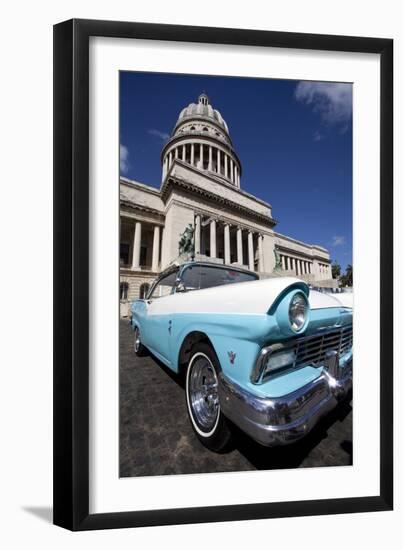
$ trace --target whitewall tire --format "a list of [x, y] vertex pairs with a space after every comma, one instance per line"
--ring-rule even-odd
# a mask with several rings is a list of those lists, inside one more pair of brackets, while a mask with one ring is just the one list
[[207, 343], [198, 343], [193, 347], [186, 373], [186, 401], [188, 414], [194, 431], [202, 443], [208, 448], [217, 452], [221, 452], [227, 448], [231, 438], [231, 434], [228, 423], [221, 411], [218, 392], [218, 379], [220, 368], [218, 359], [213, 349]]

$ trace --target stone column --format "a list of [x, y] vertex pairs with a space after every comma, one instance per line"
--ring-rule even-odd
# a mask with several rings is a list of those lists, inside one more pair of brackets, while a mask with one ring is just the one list
[[134, 269], [138, 269], [140, 266], [140, 261], [141, 239], [141, 231], [142, 229], [141, 222], [136, 222], [135, 225], [134, 237], [133, 244], [132, 267]]
[[282, 269], [285, 271], [286, 270], [285, 257], [284, 255], [281, 255], [281, 257]]
[[217, 173], [220, 174], [221, 174], [221, 150], [219, 149], [217, 149]]
[[260, 272], [264, 272], [264, 268], [263, 251], [263, 237], [260, 233], [258, 236], [258, 252], [259, 264], [259, 268], [258, 268]]
[[153, 242], [152, 263], [152, 271], [158, 271], [159, 259], [160, 236], [160, 226], [155, 224], [154, 229]]
[[204, 159], [204, 145], [202, 144], [200, 144], [200, 155], [199, 164], [200, 169], [203, 169]]
[[230, 159], [230, 179], [233, 184], [234, 181], [234, 166], [233, 161], [234, 160]]
[[212, 171], [213, 166], [212, 165], [212, 147], [213, 146], [209, 145], [209, 153], [208, 170], [211, 171]]
[[182, 161], [186, 162], [186, 144], [183, 144], [182, 147]]
[[253, 235], [251, 231], [249, 231], [248, 234], [248, 257], [249, 269], [254, 272], [254, 258], [253, 239]]
[[319, 265], [317, 261], [318, 260], [313, 260], [312, 264], [311, 271], [314, 276], [314, 280], [316, 281], [320, 279], [319, 272]]
[[228, 155], [224, 154], [224, 174], [225, 178], [228, 178]]
[[210, 257], [212, 258], [216, 258], [216, 220], [212, 219], [210, 223]]
[[224, 226], [224, 262], [225, 264], [229, 264], [231, 263], [230, 244], [230, 228], [229, 224], [226, 223]]
[[175, 158], [178, 158], [179, 154], [179, 149], [177, 146], [175, 149]]
[[194, 143], [192, 143], [191, 146], [191, 159], [190, 163], [193, 167], [194, 165]]
[[169, 155], [168, 170], [171, 167], [173, 158], [172, 151], [170, 151]]
[[163, 161], [162, 174], [162, 180], [163, 182], [166, 176], [167, 170], [167, 158], [166, 155]]
[[238, 185], [238, 168], [236, 164], [234, 166], [234, 182], [237, 187]]
[[243, 255], [242, 236], [242, 230], [239, 226], [237, 229], [237, 262], [242, 265], [243, 265]]
[[200, 254], [201, 234], [201, 217], [198, 213], [195, 218], [195, 255]]

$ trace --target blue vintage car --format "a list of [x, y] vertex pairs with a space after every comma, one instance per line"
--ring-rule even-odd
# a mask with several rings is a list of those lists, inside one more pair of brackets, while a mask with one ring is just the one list
[[312, 290], [300, 279], [288, 277], [276, 277], [259, 280], [257, 274], [231, 266], [202, 262], [189, 262], [182, 265], [173, 265], [162, 273], [152, 285], [146, 298], [132, 303], [132, 321], [135, 353], [140, 356], [150, 351], [169, 368], [185, 377], [187, 410], [195, 433], [209, 449], [223, 451], [231, 439], [231, 422], [261, 444], [268, 446], [288, 444], [302, 437], [310, 431], [322, 416], [335, 407], [352, 387], [352, 308], [344, 304], [341, 298]]

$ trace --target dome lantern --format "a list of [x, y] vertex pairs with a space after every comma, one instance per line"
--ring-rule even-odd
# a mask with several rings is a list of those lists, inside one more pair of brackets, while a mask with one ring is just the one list
[[199, 94], [198, 103], [200, 104], [207, 105], [209, 104], [209, 100], [207, 95], [203, 92], [200, 96]]

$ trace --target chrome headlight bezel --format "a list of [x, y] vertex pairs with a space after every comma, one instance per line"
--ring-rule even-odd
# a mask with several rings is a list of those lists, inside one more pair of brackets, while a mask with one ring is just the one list
[[[310, 305], [308, 299], [309, 288], [306, 293], [304, 288], [300, 286], [289, 289], [288, 290], [285, 295], [280, 298], [279, 302], [276, 306], [276, 311], [275, 315], [278, 326], [283, 336], [290, 337], [302, 334], [308, 326], [310, 318]], [[292, 311], [292, 305], [296, 299], [301, 299], [305, 300], [306, 308], [304, 311], [304, 322], [297, 325], [293, 322]], [[291, 320], [290, 317], [290, 312], [291, 314]]]
[[294, 333], [301, 333], [305, 328], [308, 321], [309, 315], [309, 305], [308, 300], [305, 294], [301, 291], [298, 291], [293, 294], [289, 303], [288, 312], [288, 316], [289, 322], [291, 329]]

